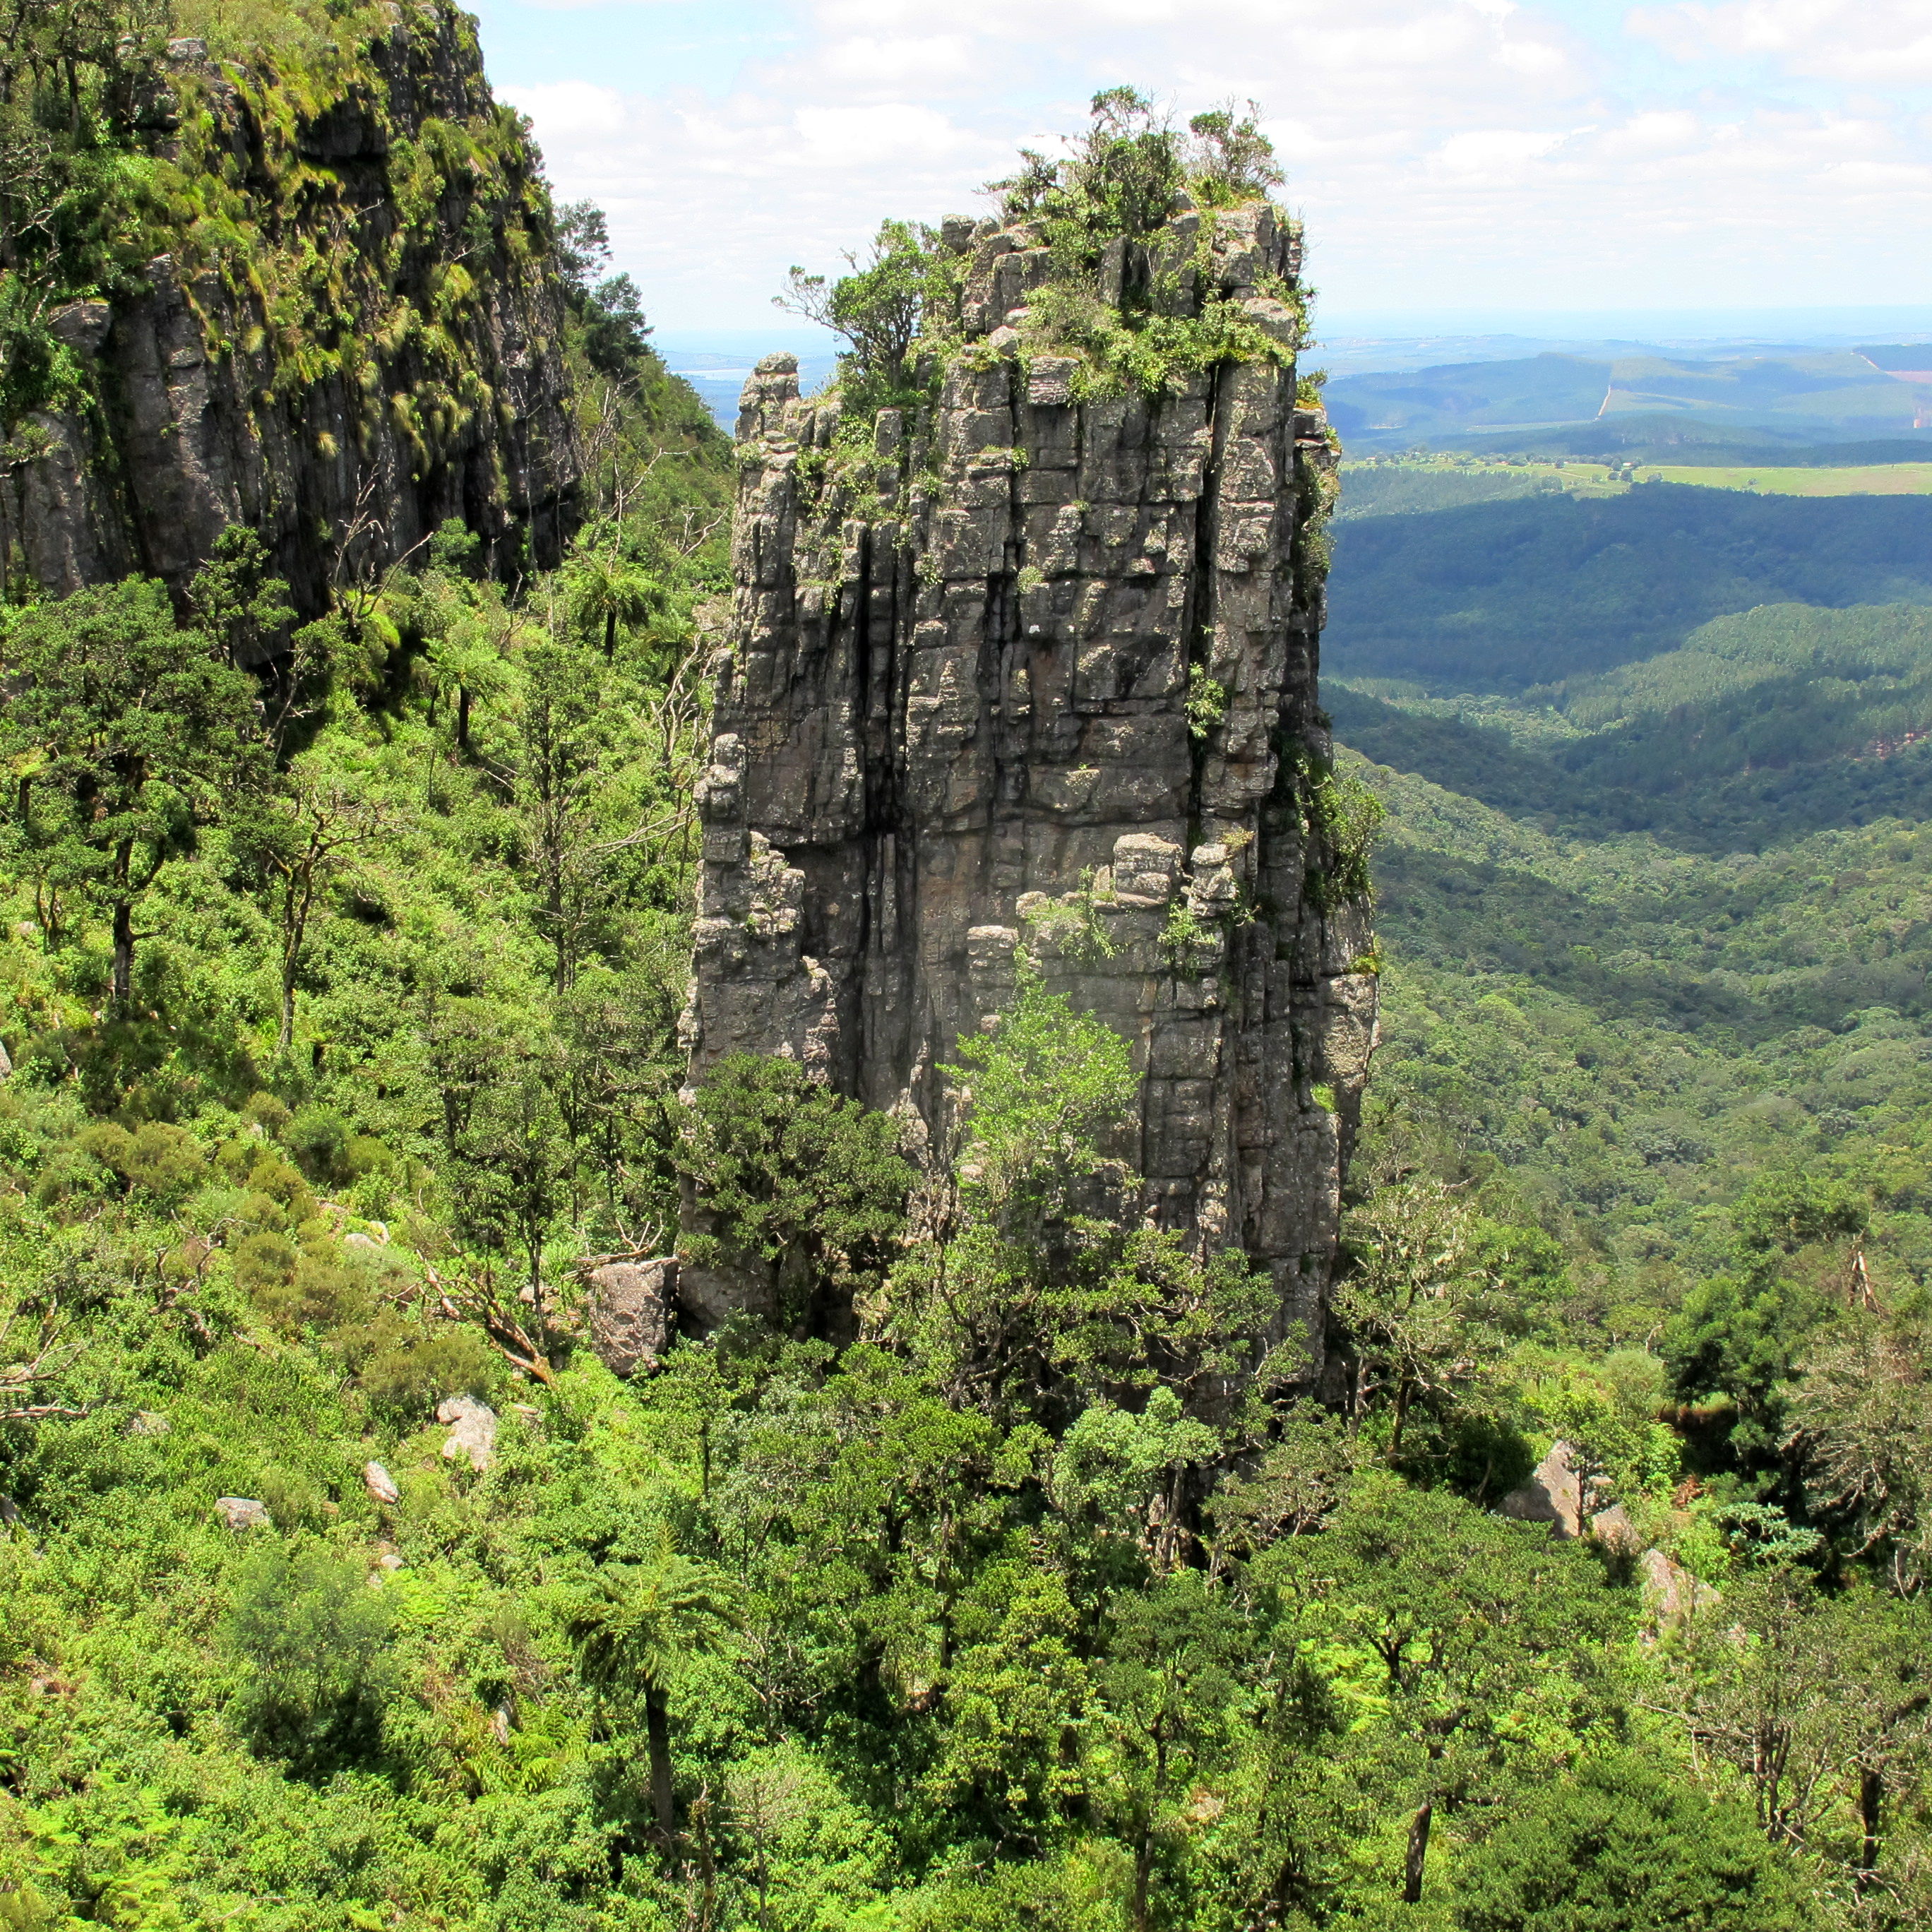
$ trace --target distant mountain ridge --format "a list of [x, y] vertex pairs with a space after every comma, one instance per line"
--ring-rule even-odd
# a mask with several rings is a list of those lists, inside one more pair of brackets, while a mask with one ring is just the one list
[[1660, 416], [1679, 420], [1695, 431], [1758, 432], [1758, 441], [1846, 440], [1852, 433], [1892, 436], [1932, 426], [1932, 375], [1920, 376], [1932, 360], [1932, 345], [1896, 345], [1873, 349], [1799, 350], [1697, 362], [1649, 352], [1598, 357], [1551, 352], [1514, 360], [1442, 364], [1420, 369], [1341, 375], [1329, 382], [1324, 400], [1346, 442], [1358, 449], [1436, 444], [1483, 434], [1539, 432], [1635, 416], [1646, 418], [1645, 434], [1656, 440]]

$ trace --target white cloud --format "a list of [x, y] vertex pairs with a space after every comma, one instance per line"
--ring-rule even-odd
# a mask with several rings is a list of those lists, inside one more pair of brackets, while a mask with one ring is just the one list
[[901, 103], [859, 106], [810, 106], [798, 108], [794, 117], [810, 161], [821, 166], [868, 167], [885, 164], [944, 164], [976, 148], [978, 142], [934, 109]]
[[1489, 178], [1519, 175], [1524, 165], [1550, 153], [1564, 140], [1562, 134], [1510, 130], [1470, 130], [1450, 136], [1436, 152], [1436, 165], [1453, 174]]
[[1894, 88], [1932, 83], [1932, 14], [1922, 0], [1720, 0], [1720, 4], [1682, 4], [1636, 9], [1630, 17], [1630, 28], [1680, 58], [1762, 57], [1789, 73], [1850, 83]]
[[623, 97], [615, 89], [577, 80], [537, 85], [517, 91], [510, 97], [538, 125], [540, 141], [547, 130], [560, 145], [572, 149], [622, 135], [628, 118]]
[[[1932, 218], [1932, 121], [1900, 96], [1932, 22], [1922, 0], [1732, 0], [1656, 7], [1633, 17], [1628, 39], [1587, 41], [1565, 24], [1566, 0], [994, 0], [940, 10], [928, 0], [768, 0], [786, 13], [783, 34], [764, 34], [722, 93], [614, 82], [610, 71], [503, 92], [532, 114], [561, 192], [606, 205], [620, 262], [637, 275], [653, 314], [671, 326], [755, 325], [791, 262], [830, 269], [890, 214], [925, 220], [979, 208], [978, 184], [1006, 170], [1018, 146], [1053, 146], [1042, 126], [1073, 131], [1095, 87], [1136, 79], [1183, 115], [1226, 98], [1260, 100], [1291, 176], [1286, 198], [1308, 218], [1313, 275], [1330, 303], [1352, 308], [1585, 307], [1932, 300], [1932, 262], [1898, 242]], [[613, 8], [645, 74], [662, 10]], [[1803, 88], [1745, 86], [1747, 67], [1764, 62], [1808, 80]], [[1690, 62], [1681, 87], [1658, 77], [1658, 47]]]

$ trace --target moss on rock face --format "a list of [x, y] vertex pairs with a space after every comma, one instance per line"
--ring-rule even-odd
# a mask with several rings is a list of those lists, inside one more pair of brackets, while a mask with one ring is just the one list
[[29, 108], [0, 126], [14, 178], [38, 166], [53, 213], [34, 227], [12, 194], [0, 284], [1, 400], [10, 460], [1, 532], [10, 580], [61, 591], [144, 568], [182, 589], [222, 527], [241, 521], [263, 531], [305, 614], [323, 608], [331, 584], [382, 567], [454, 515], [479, 533], [493, 569], [554, 561], [574, 512], [578, 464], [568, 416], [550, 197], [523, 118], [490, 98], [470, 16], [440, 0], [409, 6], [284, 8], [213, 38], [142, 39], [137, 31], [80, 52], [68, 133], [36, 142], [50, 93], [66, 85], [57, 55], [18, 76]]

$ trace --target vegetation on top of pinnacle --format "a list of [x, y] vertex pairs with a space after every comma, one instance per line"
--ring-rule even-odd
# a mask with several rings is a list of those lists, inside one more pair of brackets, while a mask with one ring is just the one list
[[[1264, 200], [1284, 178], [1251, 103], [1245, 115], [1224, 107], [1196, 115], [1180, 130], [1133, 88], [1119, 86], [1094, 95], [1088, 132], [1069, 140], [1061, 160], [1025, 150], [1016, 175], [989, 184], [1004, 220], [1028, 248], [1046, 250], [1048, 269], [1026, 301], [1021, 353], [1075, 356], [1077, 394], [1160, 394], [1224, 362], [1289, 358], [1294, 351], [1210, 284], [1213, 212]], [[938, 229], [896, 220], [883, 224], [866, 259], [848, 256], [850, 273], [833, 279], [794, 266], [779, 305], [835, 330], [848, 344], [832, 388], [855, 439], [880, 408], [928, 402], [951, 361], [985, 351], [968, 338], [961, 307], [970, 256], [970, 224], [955, 219]], [[1163, 248], [1162, 233], [1177, 217], [1197, 208], [1208, 214], [1185, 244]], [[1301, 317], [1305, 304], [1299, 288], [1271, 276], [1266, 290]]]

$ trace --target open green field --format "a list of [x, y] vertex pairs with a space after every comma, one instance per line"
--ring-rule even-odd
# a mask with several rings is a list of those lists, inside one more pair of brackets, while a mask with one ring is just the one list
[[1348, 518], [1430, 511], [1561, 491], [1576, 497], [1600, 498], [1624, 495], [1635, 483], [1659, 482], [1765, 494], [1822, 496], [1932, 494], [1932, 461], [1827, 466], [1610, 464], [1581, 460], [1543, 460], [1444, 454], [1344, 463], [1342, 514]]
[[1854, 494], [1918, 494], [1932, 492], [1932, 462], [1838, 467], [1766, 467], [1640, 466], [1636, 473], [1640, 480], [1660, 480], [1694, 485], [1802, 496], [1832, 496]]

